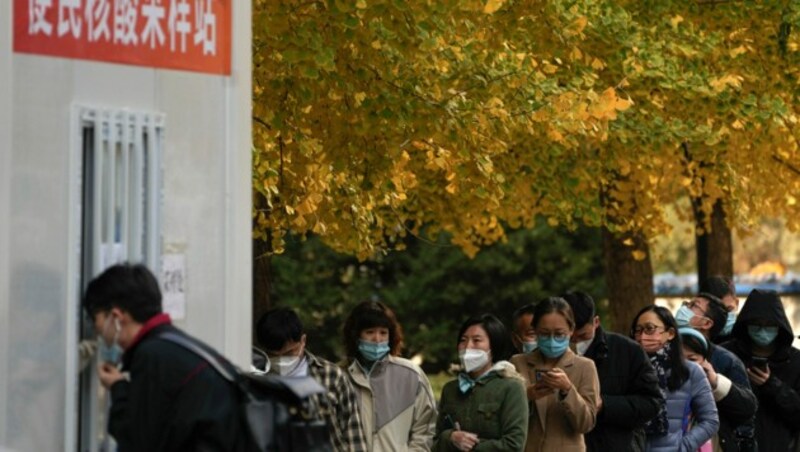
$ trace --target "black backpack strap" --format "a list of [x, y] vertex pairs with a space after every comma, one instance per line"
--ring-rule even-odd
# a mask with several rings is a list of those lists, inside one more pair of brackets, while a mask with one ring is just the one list
[[216, 370], [222, 377], [230, 382], [235, 383], [237, 382], [237, 378], [227, 369], [220, 363], [218, 357], [214, 356], [186, 336], [172, 332], [167, 332], [158, 335], [158, 337], [178, 345], [194, 353], [204, 360]]

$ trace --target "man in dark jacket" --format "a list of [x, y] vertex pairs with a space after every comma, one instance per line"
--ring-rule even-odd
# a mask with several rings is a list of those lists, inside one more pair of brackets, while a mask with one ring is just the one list
[[723, 329], [728, 317], [728, 311], [720, 299], [710, 293], [702, 292], [681, 306], [675, 316], [678, 327], [689, 327], [702, 334], [708, 345], [708, 360], [699, 363], [706, 373], [717, 406], [720, 419], [720, 426], [717, 437], [720, 450], [727, 452], [750, 452], [755, 450], [754, 427], [754, 418], [757, 407], [756, 397], [752, 390], [742, 361], [727, 349], [714, 345], [712, 341]]
[[707, 279], [705, 292], [709, 293], [720, 299], [727, 312], [727, 316], [724, 324], [719, 333], [712, 337], [712, 341], [716, 344], [721, 344], [733, 338], [731, 335], [739, 309], [739, 300], [736, 294], [735, 285], [732, 278], [720, 276], [713, 276]]
[[[238, 412], [235, 388], [201, 358], [179, 345], [158, 336], [167, 332], [187, 336], [171, 325], [169, 316], [162, 312], [160, 288], [153, 274], [145, 266], [124, 264], [111, 267], [89, 283], [83, 301], [83, 307], [93, 321], [98, 335], [98, 351], [102, 362], [98, 369], [99, 378], [104, 387], [110, 390], [111, 400], [108, 428], [118, 445], [118, 451], [238, 451], [244, 447], [243, 431]], [[214, 356], [215, 351], [191, 338]], [[118, 360], [122, 350], [120, 370]]]
[[766, 290], [754, 289], [748, 296], [733, 328], [733, 339], [723, 345], [739, 357], [747, 367], [746, 371], [759, 403], [756, 415], [756, 435], [759, 452], [784, 452], [797, 449], [800, 436], [800, 351], [791, 346], [794, 337], [782, 303], [776, 292]]
[[619, 334], [604, 331], [596, 314], [594, 301], [587, 293], [573, 290], [562, 296], [570, 305], [573, 311], [576, 327], [572, 337], [577, 353], [594, 361], [599, 377], [602, 403], [599, 407], [595, 429], [584, 436], [588, 451], [634, 451], [643, 450], [643, 425], [657, 415], [660, 407], [665, 403], [660, 391], [656, 373], [642, 348], [635, 342]]

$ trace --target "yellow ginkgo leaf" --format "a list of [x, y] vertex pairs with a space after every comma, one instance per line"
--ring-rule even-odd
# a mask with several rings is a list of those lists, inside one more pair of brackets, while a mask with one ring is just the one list
[[501, 8], [505, 2], [505, 0], [488, 0], [484, 7], [483, 12], [487, 14], [492, 14]]

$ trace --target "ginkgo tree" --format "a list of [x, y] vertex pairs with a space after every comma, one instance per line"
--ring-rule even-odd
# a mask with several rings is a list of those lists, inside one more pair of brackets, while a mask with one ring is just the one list
[[536, 216], [545, 216], [551, 224], [601, 226], [606, 229], [609, 290], [616, 318], [624, 319], [637, 304], [652, 298], [647, 240], [668, 230], [663, 208], [683, 196], [693, 197], [697, 211], [709, 213], [720, 205], [732, 225], [746, 227], [759, 216], [795, 213], [797, 202], [772, 185], [777, 178], [796, 188], [797, 148], [797, 39], [790, 27], [799, 25], [797, 7], [792, 2], [644, 1], [508, 1], [446, 0], [438, 1], [360, 0], [301, 1], [255, 0], [254, 5], [254, 235], [271, 252], [281, 252], [286, 231], [319, 234], [331, 247], [366, 258], [383, 250], [401, 248], [404, 235], [446, 231], [469, 256], [504, 237], [505, 228], [530, 227]]

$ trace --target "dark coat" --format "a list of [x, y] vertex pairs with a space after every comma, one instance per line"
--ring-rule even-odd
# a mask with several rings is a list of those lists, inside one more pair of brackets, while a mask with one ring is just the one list
[[748, 297], [733, 329], [733, 340], [723, 344], [741, 359], [746, 367], [752, 362], [753, 343], [748, 334], [747, 326], [757, 320], [775, 322], [779, 327], [779, 332], [775, 341], [776, 349], [767, 359], [771, 376], [762, 386], [752, 386], [759, 403], [756, 415], [756, 436], [760, 452], [785, 452], [797, 446], [797, 441], [800, 436], [800, 351], [791, 346], [794, 337], [780, 298], [773, 292], [754, 289]]
[[658, 380], [654, 369], [642, 348], [635, 342], [621, 335], [605, 331], [598, 326], [593, 342], [586, 351], [585, 357], [594, 360], [599, 378], [602, 401], [602, 408], [599, 412], [595, 428], [585, 435], [587, 451], [617, 451], [621, 452], [639, 450], [642, 445], [636, 445], [634, 439], [636, 431], [641, 429], [645, 423], [656, 415], [660, 406], [665, 403], [658, 386]]
[[[144, 333], [123, 355], [123, 371], [130, 373], [130, 381], [122, 380], [111, 386], [112, 403], [109, 418], [109, 431], [116, 441], [121, 452], [192, 451], [239, 451], [243, 446], [242, 429], [237, 407], [237, 395], [234, 386], [222, 377], [201, 358], [178, 344], [159, 338], [158, 334], [168, 332], [186, 335], [167, 322], [147, 322], [143, 328]], [[213, 354], [217, 352], [194, 340]]]
[[753, 438], [754, 432], [754, 418], [758, 404], [756, 397], [752, 390], [743, 364], [740, 359], [731, 352], [724, 348], [712, 345], [709, 361], [717, 374], [722, 375], [731, 382], [730, 388], [725, 396], [717, 400], [719, 387], [714, 392], [720, 420], [720, 427], [718, 433], [720, 448], [726, 452], [739, 452], [739, 438]]

